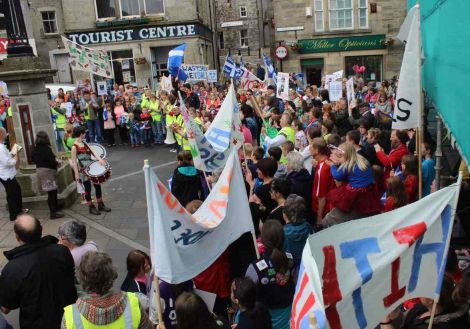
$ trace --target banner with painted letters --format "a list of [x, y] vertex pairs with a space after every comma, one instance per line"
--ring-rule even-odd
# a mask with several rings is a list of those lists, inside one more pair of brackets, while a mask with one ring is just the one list
[[224, 100], [216, 116], [206, 132], [205, 135], [207, 139], [214, 149], [219, 152], [223, 152], [233, 145], [237, 146], [241, 146], [244, 141], [243, 135], [241, 132], [241, 121], [239, 112], [239, 108], [233, 84], [232, 83]]
[[403, 129], [420, 128], [420, 121], [422, 102], [421, 71], [421, 49], [420, 22], [420, 8], [415, 6], [409, 13], [399, 32], [400, 37], [406, 40], [406, 44], [398, 84], [396, 98], [396, 103], [393, 118], [392, 129]]
[[106, 51], [94, 49], [87, 48], [72, 41], [62, 36], [62, 40], [65, 48], [69, 54], [69, 62], [73, 70], [78, 70], [85, 71], [104, 77], [109, 78], [113, 78], [113, 71], [112, 71], [110, 58]]
[[181, 64], [181, 69], [186, 73], [187, 77], [186, 81], [188, 82], [192, 82], [207, 81], [208, 65], [194, 64]]
[[151, 256], [155, 271], [159, 278], [166, 282], [175, 284], [190, 280], [207, 268], [225, 251], [228, 246], [246, 232], [254, 232], [244, 181], [237, 153], [235, 149], [230, 154], [225, 167], [218, 181], [207, 198], [198, 210], [191, 216], [160, 180], [148, 165], [144, 167], [147, 200], [150, 240]]
[[245, 69], [241, 78], [241, 82], [239, 88], [243, 89], [244, 90], [249, 90], [253, 89], [253, 86], [256, 81], [258, 84], [258, 90], [261, 91], [267, 91], [267, 83], [261, 80], [255, 75], [251, 72], [249, 70]]
[[[375, 328], [382, 319], [404, 301], [411, 298], [424, 297], [436, 299], [440, 292], [458, 197], [461, 178], [459, 182], [434, 193], [416, 202], [388, 213], [336, 225], [313, 235], [309, 238], [306, 245], [317, 265], [320, 277], [326, 316], [330, 328], [341, 329], [364, 329]], [[306, 323], [302, 318], [309, 317], [312, 312], [318, 317], [317, 322], [321, 323], [321, 312], [315, 312], [312, 305], [307, 305], [307, 309], [302, 312], [303, 317], [296, 316], [297, 323]], [[301, 292], [298, 285], [294, 302]], [[294, 328], [309, 328], [307, 325]]]

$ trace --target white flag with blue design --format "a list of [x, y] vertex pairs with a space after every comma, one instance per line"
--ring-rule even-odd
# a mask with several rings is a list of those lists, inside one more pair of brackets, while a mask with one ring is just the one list
[[265, 66], [266, 70], [265, 81], [269, 80], [268, 79], [268, 78], [272, 79], [275, 84], [277, 84], [277, 75], [275, 70], [268, 55], [267, 56], [264, 52], [263, 54], [263, 59]]
[[238, 64], [236, 64], [234, 60], [231, 56], [227, 56], [226, 60], [224, 64], [223, 71], [226, 76], [237, 79], [242, 77], [244, 72], [243, 68]]
[[183, 44], [173, 49], [169, 52], [168, 59], [167, 68], [171, 75], [177, 77], [179, 80], [184, 81], [187, 79], [187, 75], [181, 67], [184, 61], [184, 52], [187, 46], [186, 43]]

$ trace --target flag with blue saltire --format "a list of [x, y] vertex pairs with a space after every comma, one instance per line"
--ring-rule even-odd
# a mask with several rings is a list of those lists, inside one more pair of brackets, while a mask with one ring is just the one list
[[243, 74], [243, 70], [241, 66], [238, 64], [236, 64], [234, 60], [231, 56], [227, 55], [227, 56], [226, 60], [224, 64], [223, 71], [225, 75], [231, 78], [241, 78]]
[[266, 69], [265, 81], [269, 80], [266, 78], [271, 78], [276, 85], [277, 83], [277, 75], [275, 70], [268, 55], [267, 55], [264, 53], [263, 52], [263, 57], [264, 65]]
[[173, 49], [169, 52], [168, 58], [168, 62], [167, 66], [169, 71], [171, 75], [177, 77], [179, 80], [184, 81], [187, 79], [187, 75], [181, 67], [183, 63], [184, 59], [184, 52], [187, 46], [186, 43], [183, 44]]

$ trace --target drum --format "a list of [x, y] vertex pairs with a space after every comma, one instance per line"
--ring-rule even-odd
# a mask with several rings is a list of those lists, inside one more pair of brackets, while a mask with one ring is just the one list
[[[93, 143], [91, 143], [87, 145], [91, 148], [90, 149], [97, 153], [100, 157], [101, 159], [105, 159], [107, 154], [106, 150], [102, 145]], [[99, 160], [92, 155], [91, 154], [91, 159], [94, 160]]]
[[112, 171], [111, 167], [107, 161], [105, 165], [106, 166], [101, 165], [98, 161], [94, 161], [91, 163], [86, 167], [85, 168], [83, 172], [85, 175], [89, 177], [90, 181], [94, 184], [101, 184], [105, 182], [111, 177]]

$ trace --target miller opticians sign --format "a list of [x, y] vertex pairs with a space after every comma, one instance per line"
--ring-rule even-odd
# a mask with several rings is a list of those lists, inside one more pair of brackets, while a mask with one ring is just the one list
[[136, 28], [131, 27], [127, 28], [113, 29], [103, 29], [91, 31], [71, 32], [65, 34], [67, 38], [76, 43], [82, 45], [108, 44], [120, 42], [139, 41], [187, 37], [201, 35], [205, 34], [204, 27], [196, 23], [192, 24], [168, 25], [148, 26], [144, 26]]

